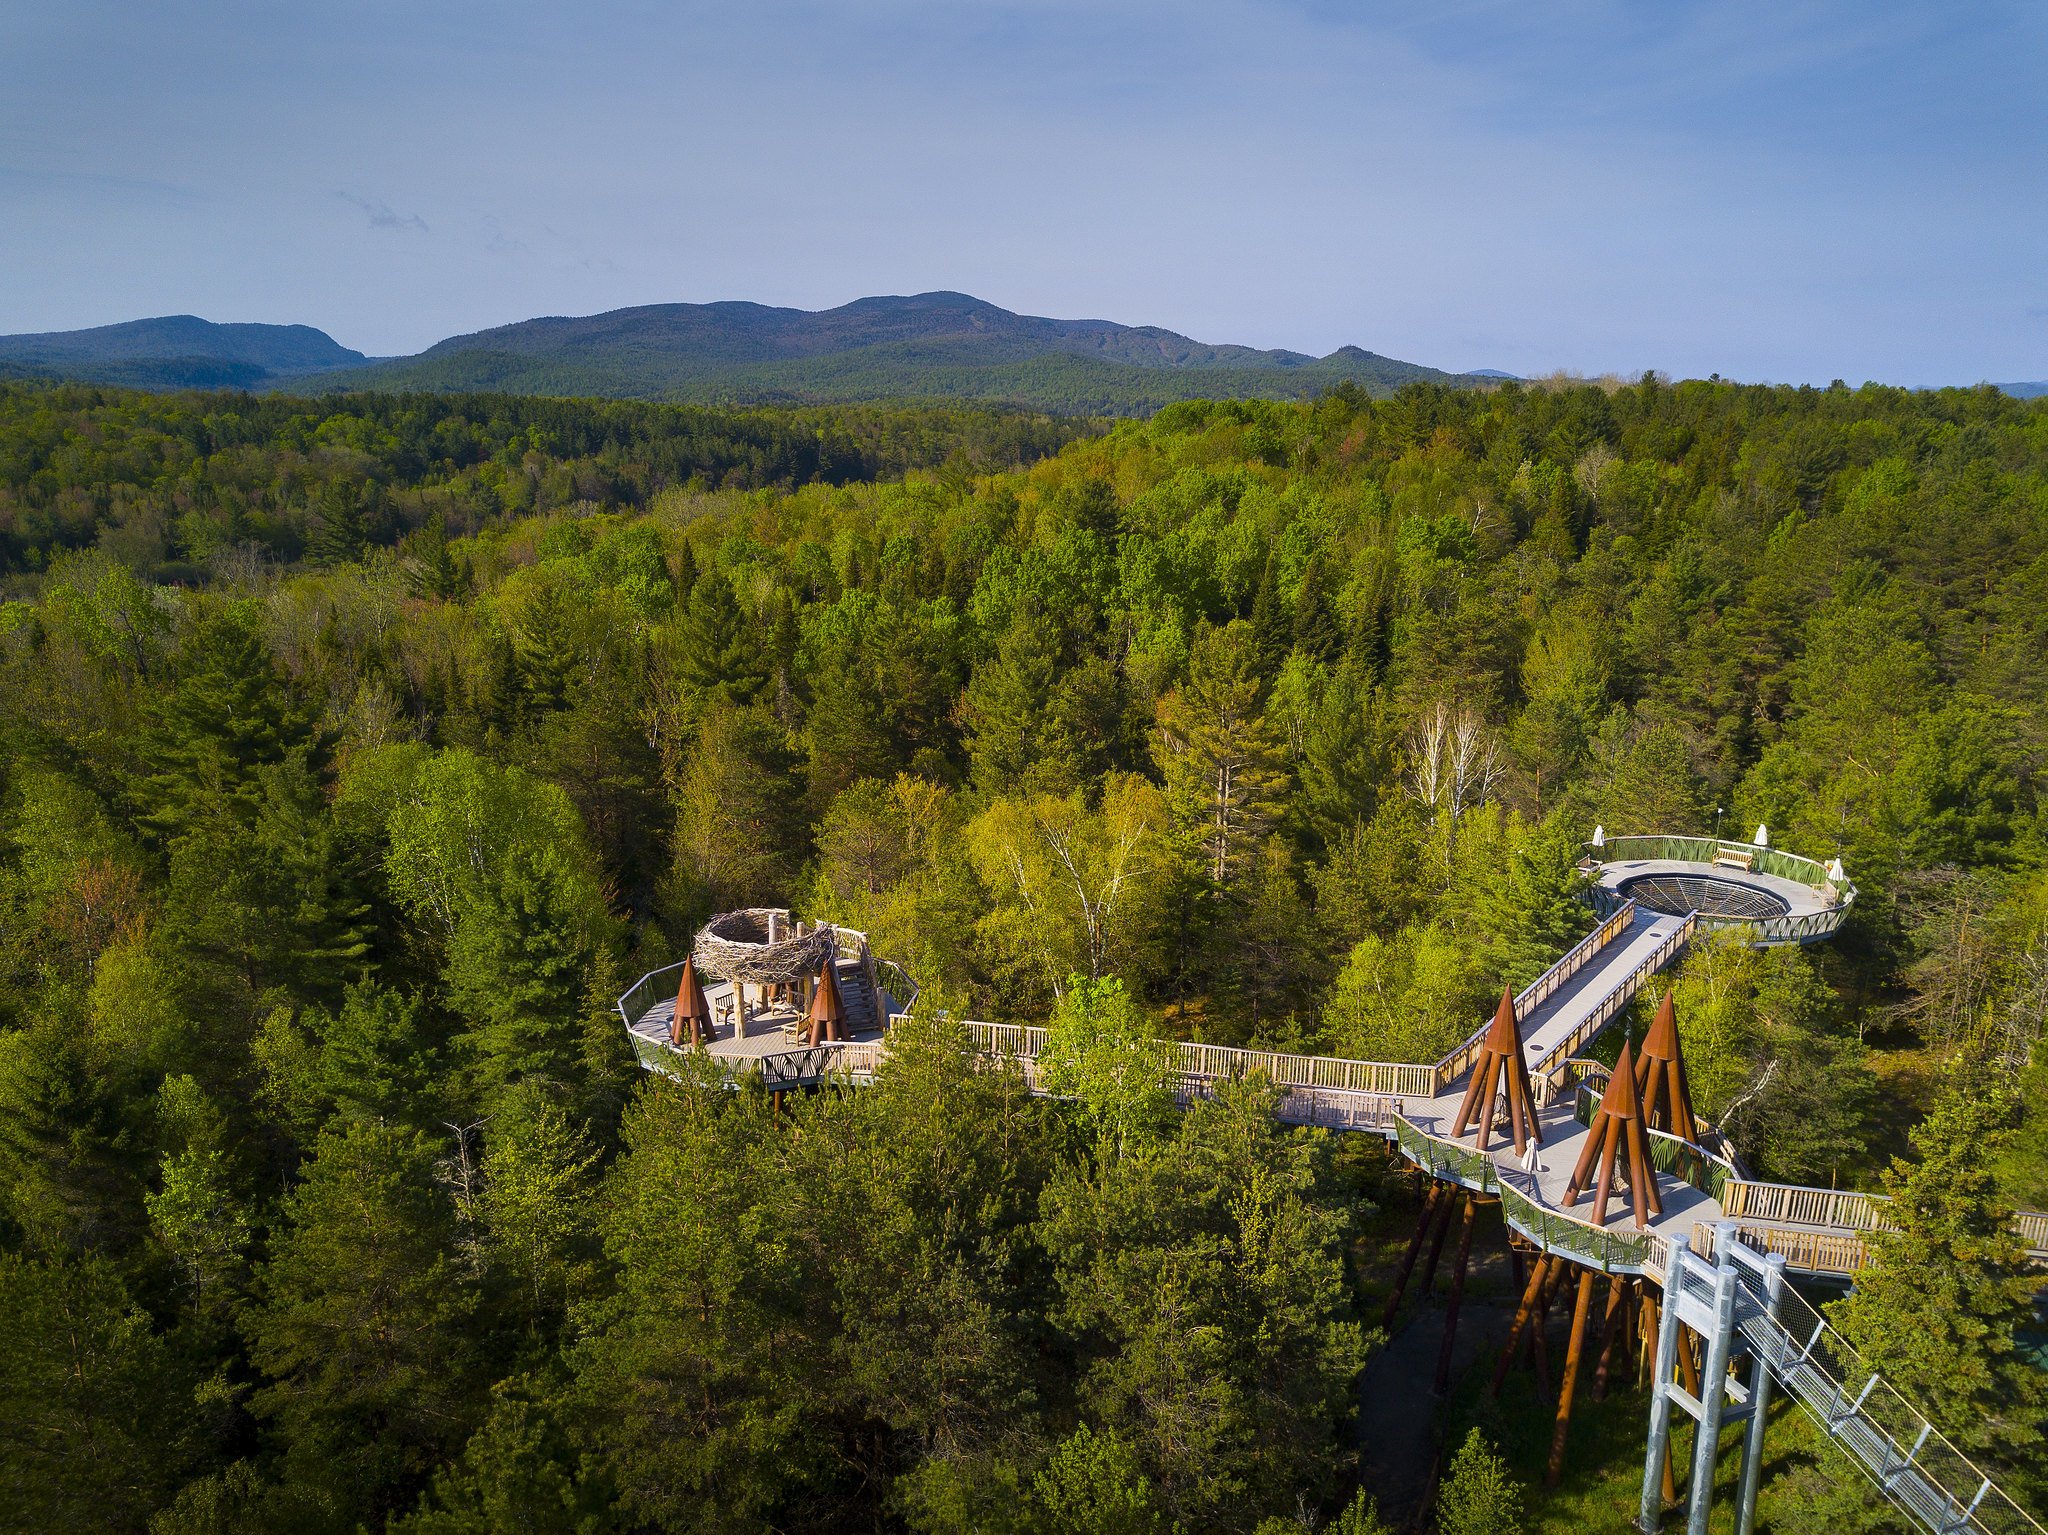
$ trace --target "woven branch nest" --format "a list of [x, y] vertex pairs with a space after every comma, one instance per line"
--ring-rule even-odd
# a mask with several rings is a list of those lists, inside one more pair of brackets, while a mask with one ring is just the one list
[[[697, 933], [692, 952], [699, 970], [724, 980], [761, 985], [786, 984], [820, 973], [827, 958], [836, 952], [836, 934], [830, 926], [820, 926], [797, 937], [789, 912], [776, 908], [750, 908], [716, 915]], [[768, 940], [770, 915], [792, 934], [771, 944]]]

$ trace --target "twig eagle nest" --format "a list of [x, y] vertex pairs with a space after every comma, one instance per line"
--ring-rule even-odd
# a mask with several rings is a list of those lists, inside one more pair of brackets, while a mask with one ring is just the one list
[[[786, 984], [817, 974], [836, 949], [836, 932], [823, 924], [798, 936], [789, 911], [778, 908], [749, 908], [714, 915], [700, 930], [691, 950], [700, 971], [730, 981], [761, 985]], [[769, 942], [771, 915], [784, 936]]]

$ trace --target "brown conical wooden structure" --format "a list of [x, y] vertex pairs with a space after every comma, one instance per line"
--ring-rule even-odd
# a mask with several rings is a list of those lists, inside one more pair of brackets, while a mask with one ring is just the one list
[[699, 1046], [708, 1042], [712, 1029], [712, 1015], [709, 1003], [694, 966], [694, 956], [685, 960], [681, 975], [675, 1008], [670, 1027], [670, 1043], [675, 1046]]
[[1478, 1116], [1477, 1149], [1485, 1152], [1498, 1114], [1497, 1103], [1502, 1096], [1507, 1100], [1509, 1128], [1516, 1154], [1522, 1155], [1530, 1142], [1542, 1145], [1542, 1131], [1535, 1112], [1511, 989], [1504, 988], [1500, 1004], [1474, 1065], [1471, 1079], [1454, 1123], [1453, 1136], [1465, 1134], [1474, 1117]]
[[1697, 1145], [1701, 1140], [1691, 1102], [1671, 993], [1667, 990], [1658, 1008], [1639, 1055], [1637, 1067], [1637, 1088], [1645, 1125]]
[[1565, 1193], [1563, 1203], [1567, 1208], [1577, 1204], [1598, 1157], [1598, 1174], [1592, 1216], [1594, 1224], [1604, 1226], [1617, 1155], [1622, 1155], [1636, 1229], [1645, 1228], [1646, 1215], [1662, 1215], [1661, 1205], [1648, 1152], [1631, 1048], [1625, 1042]]
[[806, 1043], [814, 1047], [822, 1041], [835, 1042], [843, 1038], [842, 1026], [844, 1011], [836, 974], [836, 955], [827, 955], [816, 983], [808, 1011], [809, 1024]]

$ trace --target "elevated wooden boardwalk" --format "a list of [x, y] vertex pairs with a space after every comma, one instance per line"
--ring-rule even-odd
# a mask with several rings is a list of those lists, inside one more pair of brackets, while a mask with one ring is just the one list
[[[2041, 1535], [2040, 1527], [1855, 1357], [1813, 1312], [1787, 1328], [1802, 1301], [1777, 1278], [1787, 1270], [1841, 1280], [1864, 1265], [1866, 1233], [1884, 1226], [1883, 1198], [1753, 1181], [1717, 1132], [1702, 1126], [1706, 1146], [1645, 1129], [1656, 1210], [1598, 1221], [1568, 1190], [1609, 1070], [1581, 1054], [1699, 930], [1736, 930], [1751, 944], [1808, 943], [1836, 932], [1856, 894], [1839, 871], [1770, 850], [1693, 838], [1618, 838], [1613, 860], [1589, 859], [1599, 925], [1514, 1001], [1540, 1142], [1518, 1157], [1509, 1141], [1479, 1150], [1475, 1131], [1455, 1134], [1460, 1105], [1489, 1032], [1483, 1025], [1435, 1064], [1384, 1063], [1159, 1041], [1184, 1103], [1214, 1092], [1218, 1083], [1257, 1074], [1280, 1087], [1276, 1113], [1283, 1122], [1386, 1137], [1434, 1180], [1469, 1194], [1450, 1314], [1454, 1319], [1476, 1200], [1496, 1201], [1507, 1225], [1542, 1254], [1523, 1305], [1544, 1285], [1544, 1263], [1581, 1275], [1550, 1470], [1556, 1479], [1595, 1272], [1610, 1274], [1609, 1314], [1623, 1288], [1653, 1280], [1665, 1293], [1640, 1529], [1657, 1529], [1672, 1405], [1703, 1416], [1698, 1442], [1716, 1445], [1725, 1405], [1719, 1388], [1694, 1397], [1671, 1379], [1680, 1318], [1709, 1346], [1704, 1378], [1722, 1380], [1734, 1346], [1756, 1360], [1746, 1398], [1759, 1408], [1775, 1378], [1902, 1510], [1933, 1535]], [[757, 1014], [743, 1035], [725, 982], [708, 991], [715, 1027], [703, 1051], [733, 1075], [754, 1074], [771, 1089], [869, 1080], [887, 1055], [887, 1028], [914, 1002], [915, 985], [894, 966], [876, 964], [863, 935], [836, 929], [836, 964], [849, 1038], [805, 1047], [794, 1008]], [[618, 1003], [638, 1054], [649, 1069], [670, 1069], [680, 1052], [669, 1040], [678, 965], [643, 977]], [[1036, 1086], [1044, 1029], [970, 1021], [964, 1027], [981, 1054], [1015, 1061]], [[1714, 1481], [1711, 1449], [1692, 1475], [1690, 1529], [1704, 1531]], [[2017, 1232], [2034, 1260], [2048, 1265], [2048, 1213], [2019, 1212]], [[1739, 1528], [1752, 1518], [1762, 1412], [1746, 1442]], [[1658, 910], [1698, 896], [1716, 909]]]
[[[1706, 1147], [1648, 1132], [1663, 1210], [1639, 1229], [1623, 1214], [1602, 1225], [1589, 1220], [1586, 1203], [1564, 1204], [1564, 1186], [1587, 1136], [1582, 1098], [1606, 1085], [1605, 1068], [1581, 1056], [1652, 976], [1672, 962], [1702, 923], [1696, 914], [1673, 916], [1618, 895], [1594, 930], [1514, 1000], [1545, 1141], [1528, 1167], [1503, 1143], [1483, 1153], [1451, 1131], [1486, 1027], [1481, 1026], [1436, 1064], [1393, 1063], [1248, 1050], [1188, 1041], [1161, 1041], [1183, 1101], [1202, 1096], [1223, 1081], [1261, 1073], [1282, 1089], [1276, 1115], [1287, 1123], [1383, 1136], [1435, 1178], [1498, 1199], [1508, 1224], [1539, 1249], [1604, 1272], [1637, 1275], [1654, 1267], [1668, 1237], [1687, 1242], [1719, 1221], [1732, 1220], [1749, 1246], [1784, 1256], [1793, 1271], [1845, 1279], [1864, 1263], [1866, 1233], [1884, 1224], [1882, 1197], [1751, 1180], [1715, 1131]], [[841, 928], [838, 972], [851, 1026], [847, 1043], [805, 1047], [793, 1009], [756, 1013], [745, 1037], [734, 1031], [726, 982], [707, 991], [719, 1022], [706, 1051], [734, 1073], [756, 1071], [773, 1088], [869, 1077], [885, 1052], [887, 1026], [914, 998], [914, 985], [895, 966], [873, 961], [864, 935]], [[661, 1070], [676, 1056], [669, 1039], [676, 966], [645, 975], [619, 1002], [620, 1011], [644, 1065]], [[1047, 1038], [1041, 1027], [969, 1021], [965, 1028], [982, 1054], [1017, 1060], [1029, 1073]], [[1786, 914], [1794, 924], [1754, 929], [1758, 942], [1804, 941], [1814, 916], [1840, 916], [1841, 903]], [[2048, 1212], [2020, 1212], [2016, 1227], [2029, 1254], [2048, 1265]], [[1726, 866], [1697, 865], [1696, 872], [1726, 879]], [[1773, 853], [1781, 869], [1810, 863]], [[1655, 839], [1658, 853], [1685, 839]]]

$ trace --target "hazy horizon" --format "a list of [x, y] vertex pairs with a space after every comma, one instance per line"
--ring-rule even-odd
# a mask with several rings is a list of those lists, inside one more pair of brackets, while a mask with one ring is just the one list
[[538, 7], [356, 5], [321, 15], [233, 5], [0, 7], [0, 29], [19, 83], [0, 107], [0, 332], [67, 330], [159, 315], [314, 325], [369, 355], [401, 355], [494, 324], [657, 303], [743, 300], [816, 311], [868, 296], [951, 289], [1024, 313], [1161, 326], [1200, 340], [1325, 354], [1345, 344], [1436, 367], [1929, 384], [2048, 378], [2048, 213], [2036, 198], [2048, 137], [2035, 109], [2048, 15], [2014, 5], [1949, 16], [1900, 5], [1687, 6], [1653, 13], [1589, 3], [1538, 18], [1492, 2], [1434, 9], [1204, 2], [1161, 16], [1128, 4], [767, 4], [737, 14], [602, 4], [565, 17]]

